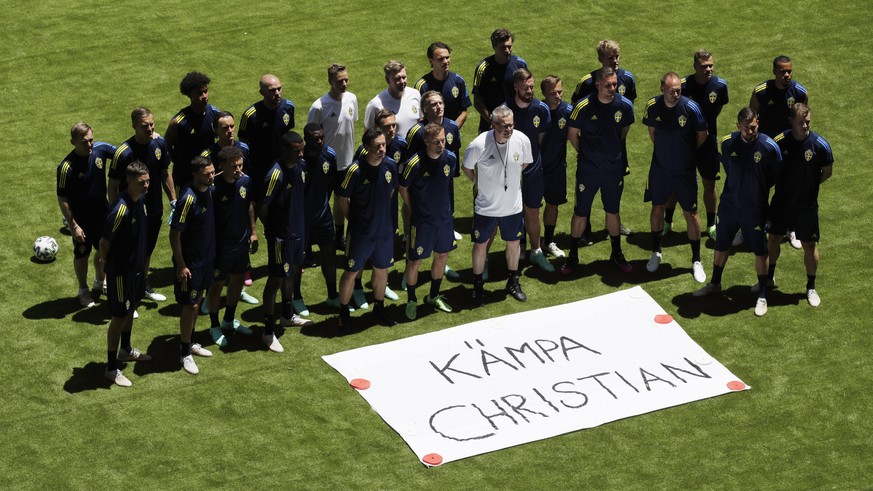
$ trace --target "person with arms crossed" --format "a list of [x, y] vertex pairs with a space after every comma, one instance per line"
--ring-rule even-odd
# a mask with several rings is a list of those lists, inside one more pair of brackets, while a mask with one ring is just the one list
[[754, 312], [759, 317], [767, 313], [766, 285], [768, 276], [768, 250], [765, 232], [767, 220], [769, 191], [778, 178], [782, 165], [781, 150], [770, 137], [758, 133], [757, 115], [753, 109], [747, 107], [740, 110], [737, 117], [737, 130], [721, 140], [721, 159], [727, 176], [718, 209], [713, 272], [711, 281], [692, 294], [696, 298], [720, 292], [722, 275], [736, 231], [741, 230], [755, 255], [755, 268], [758, 279], [758, 296]]
[[648, 128], [649, 135], [654, 145], [647, 187], [652, 203], [650, 219], [653, 245], [653, 253], [645, 268], [650, 272], [656, 272], [662, 260], [662, 240], [664, 225], [664, 210], [670, 196], [676, 196], [683, 210], [692, 252], [692, 271], [694, 279], [702, 284], [707, 279], [700, 258], [700, 225], [697, 210], [697, 183], [694, 164], [695, 153], [708, 137], [707, 125], [699, 105], [681, 94], [681, 80], [676, 73], [670, 72], [661, 77], [661, 95], [651, 98], [646, 105], [643, 122]]
[[432, 68], [431, 72], [424, 75], [416, 82], [415, 87], [422, 95], [431, 90], [439, 92], [443, 97], [445, 105], [445, 117], [455, 121], [460, 129], [462, 128], [467, 118], [468, 108], [472, 105], [468, 93], [465, 80], [458, 74], [449, 70], [451, 59], [451, 48], [443, 42], [434, 42], [427, 48], [427, 57]]
[[474, 199], [472, 268], [474, 276], [473, 301], [480, 306], [484, 305], [485, 298], [483, 273], [485, 269], [488, 243], [498, 227], [506, 246], [505, 252], [508, 274], [507, 293], [515, 299], [522, 302], [526, 301], [527, 297], [519, 282], [518, 264], [520, 247], [518, 242], [524, 233], [522, 191], [522, 171], [534, 160], [529, 139], [521, 132], [513, 132], [514, 123], [512, 110], [505, 105], [500, 105], [491, 112], [493, 130], [478, 135], [467, 147], [463, 161], [463, 170], [474, 186]]
[[490, 39], [494, 54], [487, 57], [478, 64], [474, 72], [473, 93], [473, 104], [480, 117], [478, 129], [479, 133], [485, 132], [492, 128], [492, 122], [491, 112], [497, 107], [503, 104], [514, 96], [512, 77], [513, 73], [519, 68], [527, 68], [527, 61], [513, 54], [514, 36], [511, 32], [503, 28], [498, 28], [491, 35]]
[[103, 223], [109, 208], [107, 198], [106, 170], [111, 164], [117, 149], [108, 143], [94, 141], [92, 128], [84, 122], [78, 122], [70, 130], [70, 141], [74, 148], [64, 159], [57, 168], [56, 191], [59, 207], [71, 231], [74, 251], [74, 270], [78, 284], [77, 297], [82, 307], [88, 308], [95, 305], [95, 299], [99, 298], [104, 289], [105, 274], [97, 253], [94, 257], [95, 279], [90, 293], [87, 285], [88, 264], [92, 249], [98, 251]]

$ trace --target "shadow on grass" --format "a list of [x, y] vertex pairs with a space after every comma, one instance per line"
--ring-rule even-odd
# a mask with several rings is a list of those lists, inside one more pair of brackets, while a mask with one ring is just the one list
[[[678, 309], [678, 314], [685, 318], [696, 318], [703, 314], [720, 317], [754, 309], [756, 302], [757, 294], [753, 293], [749, 285], [735, 285], [718, 293], [702, 297], [693, 297], [691, 291], [673, 297], [673, 303]], [[807, 298], [805, 293], [787, 293], [776, 290], [771, 290], [767, 292], [768, 307], [792, 305], [796, 305]]]
[[107, 366], [103, 363], [91, 362], [82, 367], [73, 367], [71, 376], [64, 384], [63, 388], [66, 392], [71, 394], [100, 389], [108, 389], [112, 386], [112, 382], [105, 378], [104, 374]]
[[[62, 319], [69, 315], [84, 309], [83, 308], [76, 297], [51, 300], [39, 303], [28, 308], [22, 312], [22, 316], [27, 319], [35, 320]], [[85, 309], [88, 310], [96, 310], [99, 308]]]

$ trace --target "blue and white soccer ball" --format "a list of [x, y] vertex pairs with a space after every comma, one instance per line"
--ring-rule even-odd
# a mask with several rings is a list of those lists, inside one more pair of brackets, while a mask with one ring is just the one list
[[34, 257], [41, 262], [48, 262], [55, 259], [59, 248], [57, 241], [53, 238], [48, 236], [41, 236], [34, 241], [33, 249]]

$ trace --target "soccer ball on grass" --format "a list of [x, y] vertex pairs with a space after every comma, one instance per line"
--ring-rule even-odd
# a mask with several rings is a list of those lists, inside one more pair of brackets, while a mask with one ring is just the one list
[[54, 238], [47, 236], [42, 236], [37, 238], [33, 245], [33, 254], [36, 259], [41, 262], [49, 262], [55, 260], [59, 247], [57, 242]]

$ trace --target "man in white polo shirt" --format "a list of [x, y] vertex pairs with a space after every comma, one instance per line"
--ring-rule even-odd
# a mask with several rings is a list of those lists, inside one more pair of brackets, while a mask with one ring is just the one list
[[407, 73], [404, 65], [398, 61], [389, 61], [384, 68], [387, 88], [381, 92], [368, 102], [365, 110], [364, 125], [366, 129], [376, 126], [376, 114], [380, 109], [385, 108], [392, 110], [396, 114], [397, 134], [405, 136], [408, 132], [421, 118], [420, 110], [420, 100], [421, 94], [413, 88], [407, 86]]

